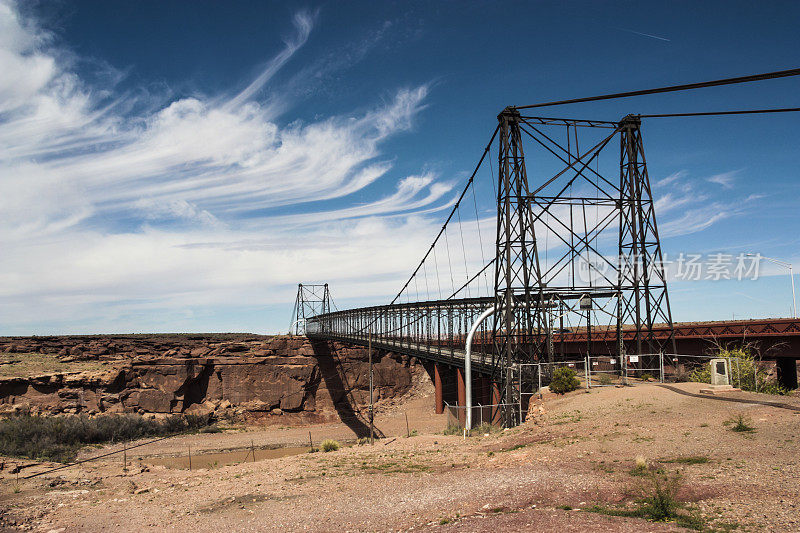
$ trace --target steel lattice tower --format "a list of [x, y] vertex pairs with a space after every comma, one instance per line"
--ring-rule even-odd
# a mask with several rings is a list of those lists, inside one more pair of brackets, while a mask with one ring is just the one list
[[[572, 304], [572, 312], [576, 312], [578, 301], [587, 301], [584, 326], [591, 349], [593, 302], [606, 301], [612, 321], [606, 326], [616, 331], [616, 352], [621, 364], [626, 354], [649, 354], [661, 352], [668, 346], [674, 351], [674, 337], [656, 339], [653, 329], [656, 323], [667, 324], [672, 332], [672, 320], [651, 189], [644, 153], [639, 118], [630, 114], [618, 122], [588, 121], [521, 116], [517, 109], [507, 108], [499, 115], [498, 158], [497, 230], [494, 291], [495, 303], [493, 338], [496, 382], [502, 384], [503, 404], [522, 404], [523, 388], [529, 387], [531, 377], [523, 378], [523, 365], [553, 360], [553, 315]], [[531, 192], [522, 138], [533, 140], [555, 158], [559, 170]], [[604, 176], [592, 168], [592, 162], [598, 164], [600, 154], [616, 136], [620, 136], [619, 179]], [[540, 263], [540, 252], [546, 248], [537, 241], [537, 227], [560, 236], [562, 248], [556, 261]], [[609, 270], [583, 281], [576, 276], [576, 264], [581, 261], [605, 263]], [[582, 151], [578, 149], [578, 128], [606, 131], [600, 141]], [[552, 125], [567, 126], [567, 143], [563, 145], [539, 128]], [[506, 425], [514, 422], [516, 409], [505, 408]], [[589, 223], [586, 209], [596, 209], [596, 221]], [[546, 168], [537, 155], [536, 169]], [[606, 235], [616, 228], [617, 236]], [[625, 335], [632, 339], [626, 348]]]
[[290, 334], [292, 331], [297, 335], [306, 334], [306, 320], [317, 315], [326, 314], [331, 311], [331, 304], [330, 293], [327, 282], [324, 284], [298, 284], [298, 289], [290, 329]]

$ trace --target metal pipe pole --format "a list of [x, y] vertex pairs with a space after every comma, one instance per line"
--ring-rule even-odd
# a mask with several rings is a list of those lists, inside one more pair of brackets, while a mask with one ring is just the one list
[[752, 257], [762, 258], [767, 260], [775, 264], [788, 268], [791, 282], [792, 292], [792, 300], [793, 318], [797, 319], [797, 314], [796, 297], [793, 273], [793, 268], [792, 264], [785, 261], [779, 260], [774, 258], [763, 256], [759, 254], [748, 253], [747, 256]]
[[588, 390], [590, 387], [589, 364], [590, 357], [588, 353], [588, 351], [584, 361], [585, 388]]
[[795, 291], [795, 287], [793, 273], [792, 265], [790, 263], [789, 267], [789, 271], [791, 280], [792, 291], [793, 307], [793, 318], [797, 319], [797, 308]]
[[374, 445], [374, 418], [373, 401], [374, 397], [373, 386], [373, 370], [372, 347], [372, 332], [370, 327], [368, 345], [369, 373], [369, 385], [370, 403], [369, 412], [370, 434], [370, 444]]
[[465, 421], [465, 428], [468, 433], [471, 429], [472, 421], [472, 388], [471, 365], [471, 346], [473, 337], [481, 323], [495, 312], [495, 306], [490, 306], [476, 320], [471, 327], [466, 339], [464, 367], [466, 416]]

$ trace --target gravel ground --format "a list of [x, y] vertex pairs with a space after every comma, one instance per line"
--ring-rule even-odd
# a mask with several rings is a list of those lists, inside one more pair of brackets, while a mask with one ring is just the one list
[[[423, 395], [380, 414], [377, 422], [388, 438], [373, 446], [354, 446], [328, 453], [314, 453], [195, 471], [139, 466], [138, 457], [179, 454], [190, 443], [194, 453], [271, 444], [303, 444], [310, 429], [317, 438], [349, 439], [354, 434], [343, 424], [266, 428], [179, 437], [140, 449], [141, 455], [129, 454], [132, 463], [127, 473], [122, 471], [119, 457], [67, 469], [22, 482], [15, 493], [14, 476], [4, 469], [0, 511], [0, 523], [6, 530], [67, 531], [219, 531], [305, 530], [310, 531], [513, 531], [545, 528], [566, 531], [681, 531], [678, 525], [586, 512], [593, 504], [609, 508], [629, 506], [647, 481], [631, 473], [638, 455], [668, 471], [681, 472], [680, 500], [718, 531], [799, 531], [800, 483], [797, 475], [800, 414], [785, 409], [686, 396], [650, 384], [625, 388], [605, 388], [542, 399], [543, 412], [520, 428], [467, 438], [441, 435], [447, 419], [432, 413], [432, 398]], [[756, 429], [751, 433], [734, 433], [722, 422], [742, 413]], [[419, 436], [405, 437], [405, 413]], [[762, 395], [737, 393], [742, 398], [776, 399]], [[680, 384], [681, 389], [696, 393], [698, 384]], [[22, 470], [32, 473], [42, 466]]]

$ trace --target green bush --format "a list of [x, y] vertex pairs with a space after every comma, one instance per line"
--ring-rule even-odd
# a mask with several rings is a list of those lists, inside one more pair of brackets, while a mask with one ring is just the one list
[[564, 394], [576, 390], [580, 385], [576, 371], [568, 367], [562, 367], [554, 370], [552, 380], [549, 386], [549, 390], [557, 394]]
[[209, 421], [206, 417], [190, 415], [183, 416], [177, 415], [161, 420], [146, 419], [140, 415], [128, 414], [89, 417], [85, 415], [44, 417], [22, 414], [0, 421], [0, 455], [30, 458], [36, 460], [48, 460], [66, 462], [73, 460], [81, 447], [85, 445], [127, 441], [148, 437], [163, 436], [198, 430], [208, 425]]
[[[745, 391], [751, 391], [772, 394], [786, 395], [788, 391], [773, 380], [768, 379], [769, 373], [761, 368], [758, 361], [748, 347], [729, 350], [720, 348], [716, 357], [727, 359], [730, 376], [730, 384]], [[705, 364], [694, 370], [689, 377], [690, 381], [705, 383], [711, 383], [711, 372], [709, 364]]]
[[329, 452], [339, 450], [341, 446], [339, 442], [331, 439], [327, 439], [322, 442], [321, 447], [324, 452]]

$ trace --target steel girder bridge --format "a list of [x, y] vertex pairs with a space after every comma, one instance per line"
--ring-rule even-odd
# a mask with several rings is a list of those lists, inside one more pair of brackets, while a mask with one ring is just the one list
[[[471, 361], [478, 378], [492, 382], [491, 403], [510, 406], [540, 382], [531, 363], [562, 361], [568, 355], [560, 351], [557, 337], [569, 331], [602, 337], [619, 360], [628, 355], [674, 351], [672, 321], [653, 198], [644, 151], [640, 116], [628, 115], [617, 121], [583, 120], [530, 116], [511, 106], [498, 114], [498, 123], [475, 168], [442, 227], [414, 271], [390, 304], [343, 310], [331, 310], [327, 286], [300, 286], [293, 329], [312, 338], [372, 346], [436, 363], [437, 380], [441, 363], [459, 369], [464, 365], [466, 337], [473, 328]], [[485, 198], [489, 182], [494, 189], [495, 217], [481, 219], [477, 198]], [[483, 246], [483, 234], [490, 226], [495, 235], [494, 246]], [[506, 411], [507, 424], [520, 418]], [[477, 322], [483, 313], [491, 318]], [[474, 207], [474, 219], [466, 212]]]

